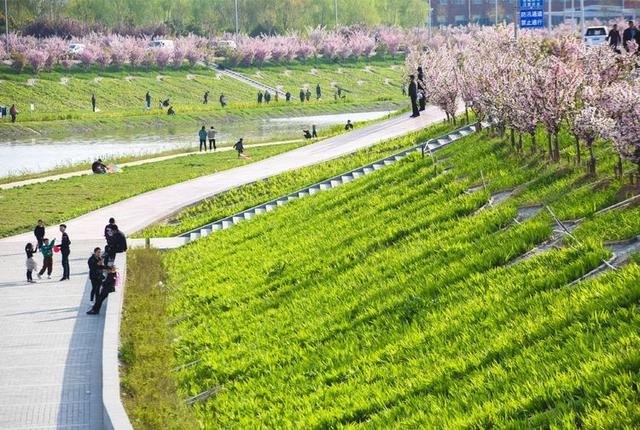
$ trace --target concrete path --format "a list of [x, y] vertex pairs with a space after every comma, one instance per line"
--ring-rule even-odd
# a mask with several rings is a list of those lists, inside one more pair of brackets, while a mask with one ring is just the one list
[[[105, 368], [118, 369], [112, 362], [103, 367], [101, 359], [104, 317], [84, 315], [88, 307], [89, 290], [86, 261], [93, 247], [103, 245], [102, 230], [111, 215], [122, 230], [130, 234], [166, 217], [184, 207], [221, 192], [277, 174], [336, 158], [383, 141], [407, 134], [444, 119], [444, 113], [430, 106], [418, 119], [408, 119], [408, 114], [394, 118], [241, 167], [221, 172], [139, 195], [66, 222], [72, 244], [71, 281], [57, 282], [61, 274], [59, 253], [54, 255], [54, 275], [51, 281], [44, 280], [36, 284], [25, 284], [24, 244], [34, 239], [31, 232], [0, 240], [0, 327], [0, 429], [101, 429], [108, 425], [102, 418], [102, 373]], [[60, 234], [55, 227], [48, 227], [46, 236], [59, 238]], [[107, 345], [112, 351], [117, 347], [117, 337], [113, 335], [113, 345]], [[107, 392], [117, 393], [117, 385]], [[36, 259], [41, 265], [41, 256]]]
[[[43, 177], [24, 180], [0, 184], [0, 190], [9, 189], [27, 185], [52, 181], [74, 177], [94, 174], [90, 169], [88, 170], [82, 170]], [[158, 162], [186, 156], [207, 153], [189, 152], [180, 153], [134, 161], [118, 164], [122, 167], [129, 167]], [[244, 146], [247, 148], [253, 148], [266, 146], [290, 144], [304, 141], [304, 139], [295, 139], [292, 140], [269, 142]], [[223, 146], [218, 148], [216, 152], [224, 152], [233, 150], [232, 146]]]

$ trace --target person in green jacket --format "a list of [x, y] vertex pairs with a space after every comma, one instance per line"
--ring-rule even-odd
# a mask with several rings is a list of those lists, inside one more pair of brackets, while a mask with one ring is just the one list
[[40, 246], [40, 250], [43, 256], [43, 264], [41, 269], [38, 274], [38, 279], [41, 279], [45, 271], [47, 272], [48, 279], [51, 279], [52, 268], [53, 256], [53, 249], [55, 245], [55, 238], [50, 243], [48, 238], [43, 238], [43, 244]]
[[204, 149], [205, 153], [207, 149], [207, 143], [206, 145], [207, 137], [207, 132], [204, 125], [203, 125], [199, 132], [199, 133], [200, 146], [199, 151], [201, 151]]

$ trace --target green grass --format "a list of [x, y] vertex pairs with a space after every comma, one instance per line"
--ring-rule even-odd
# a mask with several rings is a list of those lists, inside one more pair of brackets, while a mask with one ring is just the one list
[[[539, 199], [569, 214], [586, 214], [608, 203], [609, 186], [583, 193], [570, 178], [587, 182], [581, 169], [545, 162], [538, 156], [516, 156], [504, 142], [485, 134], [460, 140], [440, 153], [438, 169], [417, 154], [340, 188], [293, 202], [277, 210], [165, 254], [163, 264], [168, 292], [168, 316], [178, 321], [170, 330], [176, 364], [201, 361], [174, 374], [180, 399], [217, 387], [221, 389], [213, 398], [192, 408], [191, 413], [203, 428], [634, 428], [640, 420], [638, 381], [640, 374], [640, 309], [640, 267], [633, 263], [620, 270], [568, 287], [569, 283], [599, 265], [609, 255], [596, 231], [585, 236], [584, 245], [555, 250], [514, 265], [506, 264], [550, 236], [553, 220], [544, 212], [521, 224], [511, 222], [520, 201]], [[488, 192], [465, 193], [469, 186], [479, 184], [481, 170], [491, 190], [520, 185], [518, 193], [503, 205], [478, 211], [488, 200]], [[638, 234], [635, 228], [625, 228], [625, 233]], [[443, 174], [443, 166], [454, 168]]]
[[[239, 159], [234, 151], [193, 155], [127, 168], [121, 173], [109, 175], [89, 175], [36, 184], [0, 191], [2, 214], [0, 218], [0, 238], [30, 230], [39, 219], [43, 219], [48, 226], [80, 215], [141, 193], [246, 164], [251, 161]], [[251, 149], [252, 162], [304, 145], [301, 143], [269, 146]]]

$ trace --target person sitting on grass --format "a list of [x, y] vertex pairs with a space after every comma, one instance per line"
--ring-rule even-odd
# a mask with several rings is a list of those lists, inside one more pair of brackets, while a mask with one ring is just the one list
[[348, 120], [345, 126], [345, 130], [350, 131], [348, 130], [352, 130], [354, 127], [351, 121], [352, 120]]
[[93, 173], [96, 174], [104, 174], [108, 173], [108, 170], [106, 165], [104, 165], [101, 159], [97, 159], [99, 160], [94, 161], [91, 168]]
[[305, 139], [311, 139], [312, 137], [312, 135], [310, 131], [308, 130], [303, 130], [303, 134]]
[[176, 115], [176, 113], [173, 108], [172, 106], [169, 106], [167, 113], [167, 115]]

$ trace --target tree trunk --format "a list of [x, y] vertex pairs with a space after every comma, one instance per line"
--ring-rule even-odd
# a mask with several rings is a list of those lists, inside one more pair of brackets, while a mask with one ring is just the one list
[[470, 123], [469, 114], [467, 106], [465, 106], [465, 110], [466, 122], [468, 124]]
[[556, 162], [560, 161], [559, 146], [559, 140], [558, 133], [555, 133], [554, 136], [554, 159]]
[[623, 176], [623, 171], [622, 158], [620, 154], [621, 153], [618, 153], [617, 166], [620, 177], [621, 179]]
[[590, 157], [589, 166], [589, 172], [592, 176], [596, 174], [596, 161], [593, 150], [593, 141], [588, 140], [590, 141], [587, 141], [587, 145], [589, 152]]
[[579, 166], [581, 163], [581, 152], [580, 141], [578, 137], [576, 135], [575, 139], [576, 147], [576, 161]]
[[515, 148], [515, 131], [512, 127], [510, 130], [510, 139], [512, 148]]
[[531, 153], [534, 154], [537, 152], [537, 147], [536, 134], [537, 133], [533, 132], [531, 134]]
[[547, 132], [548, 148], [550, 158], [553, 159], [553, 155], [552, 140], [552, 134], [549, 132]]
[[475, 126], [475, 128], [476, 132], [480, 132], [482, 129], [482, 125], [481, 120], [477, 120]]
[[454, 126], [458, 124], [456, 124], [456, 119], [455, 114], [451, 114], [451, 116], [453, 123]]
[[523, 145], [522, 142], [522, 135], [519, 131], [518, 134], [518, 152], [522, 152]]

